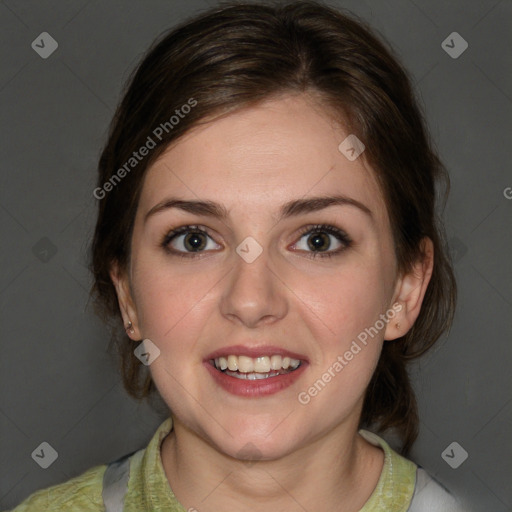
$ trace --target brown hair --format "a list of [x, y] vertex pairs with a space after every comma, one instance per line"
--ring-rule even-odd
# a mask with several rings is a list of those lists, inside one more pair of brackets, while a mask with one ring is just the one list
[[[124, 332], [115, 289], [109, 275], [111, 264], [116, 261], [123, 270], [129, 261], [132, 229], [144, 177], [148, 168], [169, 145], [193, 127], [212, 119], [284, 94], [310, 93], [357, 136], [367, 146], [363, 156], [374, 168], [387, 205], [399, 271], [410, 271], [414, 262], [421, 257], [421, 238], [430, 237], [434, 246], [434, 268], [419, 317], [406, 335], [392, 342], [385, 342], [379, 362], [366, 392], [360, 425], [380, 432], [393, 428], [402, 440], [402, 453], [407, 454], [418, 434], [417, 404], [405, 364], [425, 353], [452, 324], [456, 301], [456, 286], [441, 220], [436, 210], [436, 183], [443, 181], [445, 186], [444, 207], [450, 184], [448, 176], [433, 148], [407, 74], [392, 53], [362, 21], [317, 2], [298, 1], [275, 5], [259, 2], [225, 3], [179, 25], [156, 40], [132, 75], [111, 124], [107, 142], [100, 157], [98, 182], [99, 212], [90, 255], [94, 282], [91, 292], [99, 313], [112, 325], [112, 340], [118, 348], [124, 385], [130, 395], [138, 399], [152, 396], [156, 388], [147, 369], [135, 356], [133, 343]], [[148, 141], [149, 136], [159, 144], [130, 169], [126, 164], [137, 150]], [[169, 119], [182, 105], [194, 105], [171, 127]], [[159, 139], [153, 134], [159, 125], [161, 133]]]

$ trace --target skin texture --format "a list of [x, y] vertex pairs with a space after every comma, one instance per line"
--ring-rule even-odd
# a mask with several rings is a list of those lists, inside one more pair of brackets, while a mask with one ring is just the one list
[[[317, 510], [358, 511], [374, 490], [382, 469], [383, 451], [366, 442], [357, 432], [364, 394], [384, 344], [408, 332], [418, 315], [432, 270], [432, 243], [425, 238], [426, 257], [410, 274], [398, 276], [389, 221], [383, 196], [363, 155], [351, 162], [337, 148], [350, 133], [336, 123], [306, 94], [280, 97], [193, 129], [171, 146], [147, 172], [138, 208], [132, 240], [130, 265], [125, 273], [113, 265], [111, 274], [125, 323], [133, 322], [135, 341], [149, 338], [162, 352], [149, 368], [159, 391], [173, 413], [174, 429], [161, 445], [162, 462], [172, 489], [185, 508], [194, 507], [202, 512], [217, 510]], [[270, 344], [304, 355], [310, 363], [295, 384], [271, 396], [252, 398], [233, 396], [217, 386], [202, 364], [206, 356], [214, 350], [236, 344], [255, 346]], [[348, 349], [355, 338], [398, 302], [402, 309], [306, 406], [298, 402], [297, 394], [308, 389]], [[190, 224], [206, 229], [205, 248], [195, 259], [168, 254], [159, 244], [171, 229]], [[277, 221], [279, 206], [290, 200], [341, 193], [369, 207], [372, 217], [352, 205], [338, 205]], [[311, 257], [315, 250], [307, 246], [314, 234], [301, 234], [300, 228], [324, 223], [342, 229], [353, 243], [333, 258]], [[149, 209], [171, 196], [187, 200], [211, 200], [223, 204], [230, 214], [224, 221], [175, 209], [164, 209], [143, 221]], [[256, 260], [248, 264], [234, 250], [249, 235], [264, 249]], [[324, 245], [332, 253], [345, 244], [327, 233]], [[169, 247], [186, 254], [185, 235], [178, 235]]]

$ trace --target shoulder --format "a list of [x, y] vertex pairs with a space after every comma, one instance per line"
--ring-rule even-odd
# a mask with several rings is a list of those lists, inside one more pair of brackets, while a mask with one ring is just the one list
[[102, 465], [91, 468], [80, 475], [63, 483], [34, 492], [10, 512], [39, 512], [45, 510], [50, 510], [54, 512], [83, 512], [104, 512], [104, 507], [102, 497], [102, 483], [103, 475], [106, 469], [106, 465]]
[[382, 448], [385, 454], [384, 465], [380, 479], [374, 492], [361, 512], [381, 510], [386, 510], [400, 512], [467, 512], [449, 491], [433, 477], [422, 468], [410, 460], [402, 456], [392, 449], [385, 440], [374, 433], [364, 430], [358, 432], [369, 442]]
[[416, 475], [416, 482], [414, 492], [408, 512], [463, 512], [463, 508], [456, 500], [452, 494], [422, 468], [418, 467]]

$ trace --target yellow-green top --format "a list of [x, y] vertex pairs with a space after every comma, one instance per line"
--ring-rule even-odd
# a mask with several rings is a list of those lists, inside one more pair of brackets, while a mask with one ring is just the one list
[[[162, 423], [145, 449], [139, 451], [131, 458], [129, 483], [124, 503], [124, 512], [186, 512], [186, 510], [176, 499], [165, 474], [160, 455], [160, 445], [172, 428], [172, 419], [169, 418]], [[105, 512], [105, 507], [102, 498], [102, 482], [106, 464], [91, 468], [82, 474], [63, 483], [33, 493], [11, 512], [37, 512], [47, 510], [58, 512]], [[376, 488], [360, 512], [375, 512], [384, 510], [388, 512], [406, 512], [413, 496], [416, 479], [416, 464], [404, 458], [390, 448], [384, 440], [375, 434], [361, 430], [361, 434], [371, 443], [382, 447], [385, 453], [384, 466]]]

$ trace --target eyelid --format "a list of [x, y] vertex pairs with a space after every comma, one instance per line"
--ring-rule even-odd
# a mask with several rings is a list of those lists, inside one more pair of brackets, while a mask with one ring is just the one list
[[352, 246], [353, 241], [349, 235], [343, 230], [331, 224], [316, 224], [304, 226], [299, 232], [298, 241], [292, 245], [296, 245], [305, 235], [309, 235], [317, 232], [326, 233], [336, 238], [341, 245], [341, 247], [335, 250], [321, 251], [307, 251], [305, 252], [311, 255], [310, 258], [319, 257], [330, 257], [338, 255], [346, 249]]
[[183, 225], [172, 229], [165, 234], [160, 244], [163, 247], [165, 251], [172, 255], [183, 256], [181, 257], [189, 258], [200, 257], [201, 253], [206, 253], [209, 251], [199, 251], [195, 253], [193, 252], [179, 251], [169, 248], [170, 243], [176, 238], [184, 234], [192, 232], [199, 232], [206, 235], [218, 245], [209, 232], [209, 228], [201, 225]]

